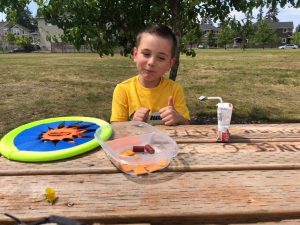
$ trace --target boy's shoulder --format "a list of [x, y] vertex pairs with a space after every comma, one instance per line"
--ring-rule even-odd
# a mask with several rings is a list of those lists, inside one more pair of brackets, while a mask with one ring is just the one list
[[179, 88], [177, 87], [181, 87], [181, 85], [177, 82], [167, 78], [163, 78], [162, 84], [165, 86], [170, 86]]
[[126, 80], [125, 80], [118, 84], [118, 85], [122, 85], [120, 86], [125, 85], [126, 86], [130, 84], [134, 83], [138, 81], [138, 76], [134, 76], [130, 78]]

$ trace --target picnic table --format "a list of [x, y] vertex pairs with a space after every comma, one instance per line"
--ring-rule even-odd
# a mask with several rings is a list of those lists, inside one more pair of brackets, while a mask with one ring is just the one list
[[[88, 223], [115, 224], [249, 224], [300, 224], [300, 123], [289, 124], [237, 124], [230, 127], [231, 138], [229, 143], [216, 143], [216, 125], [156, 126], [175, 140], [179, 147], [179, 153], [167, 168], [153, 173], [147, 176], [132, 177], [123, 173], [112, 164], [100, 147], [88, 153], [72, 158], [49, 163], [24, 163], [10, 161], [0, 156], [0, 224], [12, 224], [12, 220], [2, 214], [9, 213], [26, 222], [34, 221], [50, 215], [65, 216]], [[53, 205], [48, 203], [43, 196], [46, 187], [51, 187], [56, 190], [58, 199]]]

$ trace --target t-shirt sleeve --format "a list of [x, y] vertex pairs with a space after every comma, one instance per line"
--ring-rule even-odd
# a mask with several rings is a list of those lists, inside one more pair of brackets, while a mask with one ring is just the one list
[[190, 116], [188, 108], [187, 109], [184, 93], [183, 88], [178, 84], [174, 86], [174, 106], [177, 112], [179, 113], [185, 118], [189, 120], [190, 120]]
[[115, 89], [113, 94], [112, 105], [112, 111], [110, 120], [111, 122], [115, 122], [128, 121], [129, 117], [128, 112], [128, 100], [126, 91], [122, 86], [118, 84]]

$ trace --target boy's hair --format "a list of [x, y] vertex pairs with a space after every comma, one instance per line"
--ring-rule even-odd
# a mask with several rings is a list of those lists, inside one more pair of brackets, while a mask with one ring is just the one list
[[157, 35], [157, 36], [165, 38], [171, 41], [172, 41], [172, 47], [171, 51], [172, 59], [175, 55], [175, 54], [177, 47], [177, 39], [175, 35], [171, 29], [167, 26], [158, 24], [154, 24], [147, 27], [137, 35], [136, 40], [136, 46], [138, 49], [141, 40], [142, 34], [147, 33]]

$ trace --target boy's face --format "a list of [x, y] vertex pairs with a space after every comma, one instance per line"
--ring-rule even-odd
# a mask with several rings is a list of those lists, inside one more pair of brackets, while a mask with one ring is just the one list
[[134, 61], [139, 72], [140, 76], [140, 81], [144, 86], [149, 88], [154, 87], [158, 85], [162, 76], [168, 71], [170, 70], [175, 61], [171, 54], [172, 46], [172, 41], [165, 38], [147, 33], [143, 33], [138, 48], [134, 48]]

